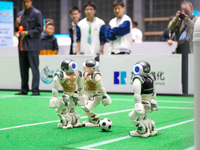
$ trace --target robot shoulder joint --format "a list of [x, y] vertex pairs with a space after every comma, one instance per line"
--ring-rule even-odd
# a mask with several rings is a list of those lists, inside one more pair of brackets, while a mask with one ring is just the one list
[[61, 82], [64, 81], [65, 75], [66, 74], [62, 71], [58, 71], [60, 72], [56, 72], [54, 75], [54, 76], [58, 76], [58, 77]]
[[135, 75], [132, 79], [132, 81], [133, 83], [135, 79], [139, 79], [142, 85], [144, 83], [145, 79], [143, 76], [139, 75]]

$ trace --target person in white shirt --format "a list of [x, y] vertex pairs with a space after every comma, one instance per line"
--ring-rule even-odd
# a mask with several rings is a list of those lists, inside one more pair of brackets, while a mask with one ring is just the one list
[[133, 20], [132, 25], [133, 23], [132, 28], [132, 32], [131, 30], [132, 37], [132, 41], [136, 43], [141, 43], [142, 41], [143, 35], [141, 31], [141, 30], [138, 29], [137, 26], [138, 28], [138, 24], [135, 20], [134, 22]]
[[104, 46], [104, 45], [106, 41], [106, 29], [105, 22], [101, 19], [97, 17], [95, 17], [96, 10], [96, 6], [94, 2], [88, 2], [84, 4], [84, 9], [86, 17], [79, 22], [77, 26], [77, 55], [80, 55], [81, 53], [87, 55], [99, 55], [103, 54]]
[[132, 27], [132, 22], [130, 17], [124, 14], [125, 9], [124, 4], [122, 0], [115, 0], [113, 3], [113, 10], [116, 17], [111, 20], [107, 28], [107, 37], [110, 43], [110, 47], [109, 48], [110, 54], [129, 54], [131, 53], [132, 45], [131, 31]]

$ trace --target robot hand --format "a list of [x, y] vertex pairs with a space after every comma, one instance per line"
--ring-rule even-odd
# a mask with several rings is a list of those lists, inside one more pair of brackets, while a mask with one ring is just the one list
[[158, 105], [156, 100], [152, 99], [151, 100], [151, 105], [152, 111], [158, 111]]
[[135, 114], [142, 115], [145, 113], [144, 105], [141, 103], [136, 103], [134, 107], [134, 110]]
[[102, 102], [104, 106], [108, 105], [112, 103], [111, 99], [109, 95], [105, 95], [107, 96], [103, 96]]
[[58, 104], [59, 106], [58, 102], [59, 104], [58, 99], [59, 98], [53, 97], [50, 99], [50, 102], [49, 107], [54, 108], [58, 108]]
[[145, 112], [145, 110], [143, 104], [140, 103], [136, 103], [134, 108], [133, 111], [132, 110], [129, 114], [129, 118], [130, 116], [131, 120], [135, 121], [133, 120], [137, 120], [138, 117], [142, 116]]

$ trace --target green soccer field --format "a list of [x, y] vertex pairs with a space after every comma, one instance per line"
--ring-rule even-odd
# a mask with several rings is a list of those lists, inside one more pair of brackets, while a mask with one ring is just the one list
[[[16, 91], [0, 91], [0, 149], [5, 150], [37, 150], [46, 149], [50, 150], [55, 149], [91, 149], [95, 150], [99, 149], [116, 150], [152, 150], [179, 150], [190, 149], [194, 147], [194, 97], [170, 96], [157, 96], [157, 99], [160, 110], [149, 115], [149, 118], [155, 121], [158, 134], [155, 136], [146, 138], [136, 137], [130, 137], [128, 132], [135, 129], [128, 115], [134, 107], [133, 95], [119, 94], [109, 94], [112, 100], [112, 104], [107, 106], [100, 104], [93, 110], [99, 114], [101, 119], [108, 118], [112, 121], [113, 125], [110, 132], [102, 132], [99, 127], [85, 127], [69, 129], [59, 129], [56, 127], [59, 119], [54, 109], [48, 107], [51, 96], [51, 92], [41, 92], [41, 96], [30, 96], [31, 92], [28, 96], [15, 96]], [[81, 121], [87, 120], [86, 116], [83, 113], [82, 107], [77, 107], [76, 110], [82, 117]]]

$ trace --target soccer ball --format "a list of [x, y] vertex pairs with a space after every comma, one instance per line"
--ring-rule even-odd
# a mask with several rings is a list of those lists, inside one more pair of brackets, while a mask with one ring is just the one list
[[112, 121], [110, 119], [106, 118], [105, 118], [101, 120], [100, 119], [99, 126], [101, 130], [102, 128], [102, 131], [106, 132], [110, 130], [112, 126]]

